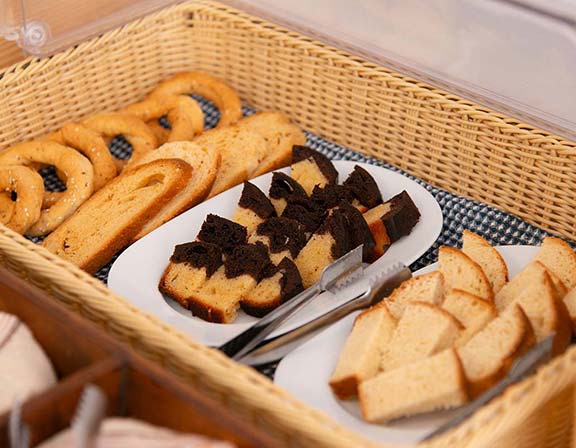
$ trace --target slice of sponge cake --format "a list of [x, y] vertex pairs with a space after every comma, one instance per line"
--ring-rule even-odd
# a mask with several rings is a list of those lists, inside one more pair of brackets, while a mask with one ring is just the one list
[[428, 357], [445, 349], [452, 347], [463, 329], [462, 324], [448, 312], [437, 306], [426, 302], [413, 302], [408, 304], [404, 313], [399, 321], [392, 338], [382, 355], [380, 370], [385, 371], [392, 370]]
[[484, 299], [492, 301], [494, 297], [493, 291], [486, 275], [480, 266], [464, 253], [454, 247], [442, 246], [439, 250], [439, 271], [443, 274], [446, 290], [459, 289], [468, 292]]
[[467, 387], [462, 365], [456, 352], [451, 348], [433, 356], [391, 371], [382, 373], [361, 383], [359, 389], [359, 399], [363, 415], [366, 420], [373, 423], [385, 423], [396, 418], [460, 406], [468, 401]]
[[396, 320], [401, 318], [407, 305], [412, 302], [425, 302], [437, 305], [442, 304], [444, 293], [444, 282], [442, 274], [437, 271], [416, 277], [404, 282], [397, 288], [393, 292], [386, 300], [381, 303], [386, 305]]
[[508, 280], [508, 270], [505, 262], [499, 252], [484, 239], [475, 233], [465, 230], [462, 237], [463, 245], [461, 250], [481, 267], [485, 273], [493, 290], [495, 294], [501, 289]]
[[341, 353], [334, 371], [330, 379], [330, 386], [335, 394], [341, 399], [350, 399], [357, 394], [359, 383], [372, 377], [378, 373], [382, 352], [391, 339], [396, 326], [396, 321], [385, 306], [369, 308], [357, 316], [350, 334]]

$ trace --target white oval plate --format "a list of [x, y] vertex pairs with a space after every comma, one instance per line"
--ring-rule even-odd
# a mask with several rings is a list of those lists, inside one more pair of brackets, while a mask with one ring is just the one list
[[[362, 420], [360, 407], [357, 400], [347, 401], [338, 400], [332, 393], [328, 383], [353, 324], [356, 312], [328, 328], [286, 356], [280, 363], [276, 371], [274, 381], [304, 403], [322, 411], [344, 426], [359, 433], [368, 438], [381, 443], [412, 444], [416, 443], [448, 420], [454, 411], [432, 413], [416, 417], [397, 420], [386, 425], [371, 424]], [[505, 260], [511, 277], [517, 274], [535, 257], [539, 247], [531, 246], [498, 246], [497, 248]], [[421, 275], [437, 269], [437, 262], [418, 271], [413, 275]]]
[[[188, 334], [201, 343], [213, 346], [221, 345], [253, 324], [258, 319], [239, 312], [235, 322], [228, 324], [215, 324], [193, 317], [191, 313], [169, 300], [170, 306], [158, 290], [158, 283], [176, 245], [194, 240], [206, 216], [212, 213], [228, 218], [233, 216], [242, 191], [241, 184], [193, 208], [165, 224], [131, 246], [120, 255], [111, 268], [108, 279], [108, 286], [136, 306]], [[423, 187], [403, 175], [378, 166], [346, 161], [335, 161], [334, 164], [340, 175], [340, 179], [345, 179], [356, 165], [361, 165], [375, 178], [385, 200], [406, 189], [421, 213], [421, 219], [409, 236], [403, 238], [393, 244], [387, 252], [367, 269], [367, 275], [382, 270], [389, 262], [399, 260], [408, 265], [415, 261], [430, 248], [441, 232], [443, 221], [442, 212], [434, 197]], [[342, 297], [326, 292], [315, 299], [278, 329], [271, 337], [301, 325], [331, 309], [351, 297]], [[251, 181], [265, 192], [269, 190], [272, 174], [268, 173]], [[287, 167], [283, 172], [290, 173]]]

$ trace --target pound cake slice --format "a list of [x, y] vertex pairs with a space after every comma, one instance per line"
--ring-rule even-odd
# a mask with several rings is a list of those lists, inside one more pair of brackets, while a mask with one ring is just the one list
[[396, 321], [385, 306], [374, 307], [364, 311], [357, 316], [351, 331], [341, 352], [336, 366], [329, 383], [332, 390], [337, 397], [343, 400], [352, 398], [357, 395], [360, 383], [374, 376], [378, 373], [381, 357], [384, 349], [391, 339], [396, 327]]
[[554, 333], [553, 353], [557, 354], [563, 352], [570, 342], [571, 332], [570, 319], [564, 304], [558, 296], [548, 273], [546, 270], [538, 270], [527, 281], [523, 289], [512, 303], [518, 305], [522, 308], [529, 320], [533, 328], [537, 343]]
[[188, 308], [188, 298], [192, 292], [203, 285], [208, 278], [212, 276], [217, 269], [223, 264], [222, 251], [220, 247], [214, 244], [195, 241], [176, 246], [172, 255], [170, 261], [163, 274], [159, 283], [159, 288], [160, 292], [176, 301], [183, 307]]
[[478, 235], [465, 229], [462, 237], [463, 245], [461, 250], [481, 267], [485, 273], [489, 281], [494, 293], [496, 293], [505, 285], [508, 280], [508, 270], [505, 262], [499, 252], [484, 239]]
[[328, 184], [323, 187], [315, 186], [310, 197], [310, 198], [324, 210], [328, 210], [336, 207], [342, 203], [348, 203], [350, 204], [355, 200], [351, 190], [346, 186], [334, 184]]
[[258, 317], [262, 317], [285, 302], [303, 291], [302, 281], [298, 270], [295, 264], [289, 258], [285, 258], [276, 266], [271, 264], [263, 270], [262, 278], [254, 288], [244, 295], [240, 303], [243, 310], [248, 314]]
[[536, 260], [541, 262], [547, 269], [559, 278], [568, 290], [573, 289], [576, 285], [576, 254], [568, 243], [558, 238], [550, 237], [545, 237], [536, 258]]
[[256, 230], [249, 239], [249, 243], [254, 243], [261, 242], [268, 248], [271, 261], [276, 265], [280, 263], [284, 258], [295, 259], [306, 244], [307, 243], [304, 226], [298, 222], [294, 220], [282, 217], [273, 217], [259, 225]]
[[510, 305], [521, 293], [526, 286], [530, 281], [531, 278], [540, 278], [543, 274], [543, 272], [547, 272], [552, 281], [558, 297], [563, 297], [565, 289], [564, 287], [554, 282], [554, 275], [539, 261], [532, 261], [518, 274], [509, 282], [505, 284], [495, 296], [495, 305], [500, 312]]
[[299, 254], [295, 261], [297, 267], [301, 275], [304, 288], [308, 288], [319, 280], [325, 267], [345, 254], [350, 250], [349, 237], [346, 220], [341, 213], [331, 213], [324, 221], [320, 228], [313, 234]]
[[455, 289], [447, 293], [444, 301], [441, 307], [451, 314], [463, 324], [464, 328], [456, 342], [455, 346], [458, 347], [463, 345], [488, 324], [492, 320], [497, 317], [497, 312], [495, 306], [490, 302], [467, 292]]
[[213, 214], [209, 214], [202, 225], [200, 231], [197, 236], [197, 240], [218, 245], [222, 250], [224, 254], [230, 254], [236, 246], [246, 244], [247, 240], [247, 231], [245, 227], [228, 219]]
[[397, 241], [401, 238], [410, 234], [415, 226], [419, 222], [420, 216], [419, 211], [407, 192], [403, 191], [392, 198], [383, 204], [369, 210], [363, 215], [373, 235], [376, 244], [375, 245], [371, 255], [371, 259], [375, 260], [384, 254], [391, 244]]
[[230, 323], [235, 319], [243, 297], [257, 285], [265, 268], [270, 264], [266, 249], [262, 244], [243, 244], [234, 248], [230, 255], [225, 258], [224, 266], [219, 267], [215, 272], [201, 287], [194, 290], [187, 300], [189, 309], [196, 316], [207, 321], [217, 323]]
[[278, 216], [281, 216], [287, 204], [287, 200], [293, 196], [297, 197], [306, 198], [308, 197], [301, 185], [289, 176], [281, 172], [275, 172], [272, 176], [271, 185], [269, 191], [269, 198], [275, 209]]
[[136, 234], [142, 229], [143, 225], [154, 217], [166, 202], [170, 201], [179, 191], [185, 187], [191, 176], [192, 170], [189, 164], [179, 159], [164, 159], [148, 163], [115, 178], [93, 195], [70, 217], [65, 221], [41, 243], [47, 249], [92, 274], [96, 272], [109, 261], [115, 253], [127, 246]]
[[266, 220], [276, 215], [275, 209], [270, 201], [260, 189], [250, 182], [244, 182], [244, 187], [238, 205], [237, 209], [232, 220], [237, 223], [247, 228], [247, 234], [250, 235], [256, 230], [257, 226]]
[[361, 383], [359, 387], [359, 399], [363, 415], [366, 420], [373, 423], [384, 423], [397, 418], [456, 407], [465, 404], [468, 400], [467, 385], [460, 359], [454, 349], [449, 349], [433, 356], [391, 371], [382, 373]]
[[330, 160], [322, 154], [308, 147], [295, 145], [293, 148], [291, 171], [291, 177], [297, 181], [304, 189], [308, 195], [311, 195], [313, 190], [316, 185], [323, 187], [327, 184], [336, 184], [338, 179], [338, 172]]
[[371, 232], [367, 224], [359, 210], [348, 203], [343, 202], [333, 211], [336, 213], [341, 213], [346, 220], [348, 229], [350, 249], [358, 247], [359, 245], [363, 245], [363, 261], [368, 262], [375, 244], [375, 242]]
[[436, 305], [440, 305], [444, 297], [444, 279], [440, 272], [437, 271], [412, 278], [404, 282], [397, 288], [392, 293], [388, 298], [381, 303], [386, 305], [395, 319], [401, 318], [407, 305], [413, 302], [424, 302]]
[[295, 125], [291, 121], [288, 116], [277, 112], [261, 112], [245, 118], [238, 123], [239, 127], [246, 128], [259, 134], [265, 141], [267, 146], [267, 150], [266, 154], [257, 167], [250, 174], [251, 177], [255, 177], [273, 170], [290, 165], [292, 158], [292, 150], [295, 145], [304, 145], [306, 142], [306, 137], [302, 131]]
[[382, 354], [380, 370], [389, 371], [428, 357], [453, 346], [464, 328], [460, 322], [448, 312], [437, 306], [426, 302], [413, 302], [408, 304], [403, 315], [399, 321], [391, 340]]
[[305, 230], [308, 234], [312, 234], [317, 230], [324, 220], [326, 216], [326, 210], [322, 208], [310, 198], [306, 197], [293, 196], [289, 198], [281, 216], [285, 218], [289, 218], [297, 221], [304, 225]]
[[344, 182], [344, 186], [348, 187], [355, 199], [352, 204], [356, 207], [363, 213], [383, 203], [382, 195], [376, 182], [369, 172], [356, 164], [352, 172]]
[[469, 257], [458, 249], [446, 246], [441, 246], [439, 250], [439, 271], [443, 274], [446, 290], [459, 289], [470, 293], [489, 301], [493, 301], [494, 295], [489, 281], [481, 267]]
[[465, 374], [469, 384], [469, 391], [473, 399], [491, 387], [498, 381], [505, 376], [512, 364], [524, 353], [534, 345], [535, 339], [531, 325], [526, 315], [520, 306], [513, 305], [488, 324], [484, 329], [477, 333], [464, 345], [457, 349], [464, 368]]
[[220, 164], [220, 155], [199, 146], [191, 142], [181, 142], [167, 143], [155, 150], [147, 153], [134, 161], [130, 161], [125, 169], [131, 169], [154, 160], [171, 158], [180, 159], [190, 164], [193, 170], [191, 178], [187, 184], [171, 201], [167, 202], [157, 215], [143, 226], [140, 232], [135, 236], [134, 241], [139, 239], [171, 219], [203, 201], [208, 194], [215, 180]]
[[250, 175], [256, 168], [267, 154], [267, 147], [264, 138], [259, 134], [251, 130], [243, 128], [236, 125], [213, 129], [202, 134], [192, 141], [209, 152], [221, 155], [221, 161], [216, 178], [207, 197], [212, 197], [250, 178]]

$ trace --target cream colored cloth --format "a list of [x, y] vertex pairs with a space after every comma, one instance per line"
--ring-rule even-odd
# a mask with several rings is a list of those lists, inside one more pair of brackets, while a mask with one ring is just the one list
[[16, 399], [23, 401], [31, 396], [42, 392], [56, 384], [57, 380], [52, 365], [26, 325], [16, 317], [6, 313], [0, 312], [0, 414], [10, 410]]
[[[92, 448], [214, 448], [232, 448], [236, 446], [228, 442], [215, 441], [202, 436], [189, 434], [178, 433], [168, 429], [154, 426], [138, 420], [127, 418], [108, 418], [102, 422], [97, 440]], [[74, 441], [70, 429], [59, 433], [36, 448], [74, 448]]]

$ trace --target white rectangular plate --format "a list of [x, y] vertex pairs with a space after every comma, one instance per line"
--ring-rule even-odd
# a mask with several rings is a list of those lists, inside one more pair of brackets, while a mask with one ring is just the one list
[[[214, 324], [195, 317], [189, 312], [170, 300], [166, 300], [158, 290], [158, 283], [176, 245], [194, 240], [206, 216], [211, 213], [230, 219], [234, 214], [243, 186], [239, 185], [191, 209], [157, 229], [125, 250], [112, 266], [108, 279], [108, 286], [136, 306], [184, 332], [205, 345], [218, 346], [240, 333], [258, 319], [240, 312], [235, 322], [228, 324]], [[366, 270], [366, 276], [380, 271], [392, 261], [401, 261], [408, 265], [416, 260], [431, 247], [442, 229], [443, 219], [441, 209], [432, 195], [419, 184], [400, 174], [381, 167], [349, 161], [335, 161], [334, 165], [339, 172], [340, 181], [346, 178], [356, 165], [361, 165], [374, 177], [385, 200], [404, 190], [408, 192], [421, 213], [421, 219], [409, 235], [394, 243], [386, 253]], [[277, 335], [301, 325], [346, 301], [352, 297], [326, 292], [315, 299], [290, 319], [269, 337]], [[250, 181], [267, 193], [269, 189], [272, 173], [268, 173]], [[287, 167], [283, 172], [290, 173]]]
[[[449, 420], [454, 411], [431, 413], [410, 418], [400, 419], [385, 425], [372, 424], [362, 420], [360, 407], [357, 400], [341, 401], [334, 396], [328, 383], [353, 324], [357, 312], [331, 326], [285, 357], [277, 368], [274, 381], [302, 401], [324, 412], [346, 427], [359, 433], [368, 438], [381, 443], [412, 444], [416, 443]], [[501, 253], [508, 267], [511, 278], [522, 270], [535, 257], [539, 247], [531, 246], [498, 246], [497, 250]], [[437, 269], [437, 262], [418, 271], [414, 275], [421, 275]]]

